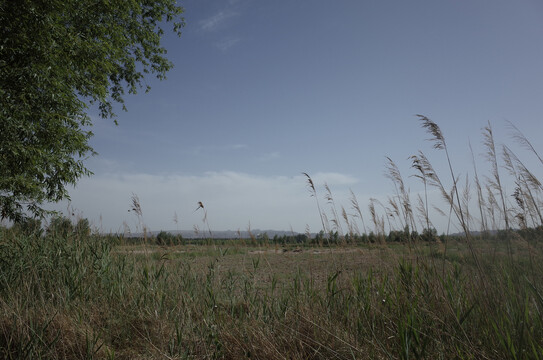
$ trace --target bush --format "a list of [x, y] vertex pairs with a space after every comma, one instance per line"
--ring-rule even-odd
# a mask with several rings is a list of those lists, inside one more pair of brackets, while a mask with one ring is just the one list
[[77, 237], [80, 238], [87, 237], [91, 234], [91, 230], [90, 225], [88, 219], [84, 218], [80, 219], [79, 219], [75, 226], [73, 230]]
[[66, 238], [73, 233], [74, 229], [70, 219], [63, 216], [56, 216], [51, 219], [50, 225], [47, 228], [47, 236]]
[[12, 228], [14, 232], [29, 236], [35, 235], [36, 236], [41, 236], [43, 232], [41, 220], [32, 218], [27, 218], [20, 222], [15, 223]]
[[160, 231], [158, 235], [156, 237], [156, 244], [159, 245], [180, 245], [184, 244], [184, 240], [180, 234], [175, 235], [165, 231]]

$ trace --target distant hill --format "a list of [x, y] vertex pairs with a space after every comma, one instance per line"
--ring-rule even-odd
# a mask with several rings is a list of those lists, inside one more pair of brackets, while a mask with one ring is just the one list
[[[273, 238], [275, 235], [279, 236], [288, 235], [286, 236], [298, 235], [298, 232], [275, 230], [268, 230], [252, 229], [250, 232], [246, 230], [242, 231], [227, 230], [223, 231], [211, 231], [212, 238], [219, 239], [233, 239], [242, 238], [246, 239], [251, 238], [251, 234], [255, 237], [266, 233], [269, 238]], [[201, 230], [198, 233], [193, 230], [163, 230], [174, 235], [180, 234], [183, 238], [190, 239], [210, 238], [210, 232]], [[129, 233], [124, 235], [127, 237], [142, 237], [144, 233]], [[155, 236], [161, 231], [152, 231], [147, 234], [150, 236]]]

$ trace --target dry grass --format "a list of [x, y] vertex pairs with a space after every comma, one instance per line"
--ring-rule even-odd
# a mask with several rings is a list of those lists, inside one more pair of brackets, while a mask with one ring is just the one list
[[[288, 245], [284, 247], [247, 247], [233, 242], [229, 248], [213, 245], [188, 245], [184, 247], [136, 246], [109, 246], [111, 239], [91, 238], [75, 247], [74, 242], [50, 239], [39, 246], [55, 246], [48, 253], [3, 229], [2, 236], [5, 254], [8, 244], [26, 247], [26, 253], [3, 260], [0, 338], [3, 358], [85, 359], [89, 358], [144, 359], [225, 358], [308, 359], [468, 357], [493, 359], [510, 357], [513, 345], [520, 353], [519, 358], [531, 358], [543, 351], [540, 293], [543, 288], [543, 251], [541, 234], [529, 241], [520, 236], [513, 240], [513, 264], [509, 260], [506, 243], [497, 239], [473, 240], [473, 247], [480, 255], [486, 278], [494, 279], [488, 288], [491, 298], [482, 292], [477, 267], [463, 241], [450, 238], [444, 278], [441, 274], [442, 248], [440, 244], [419, 243], [417, 255], [403, 244], [341, 246], [331, 247]], [[31, 274], [18, 271], [36, 263], [40, 269]]]

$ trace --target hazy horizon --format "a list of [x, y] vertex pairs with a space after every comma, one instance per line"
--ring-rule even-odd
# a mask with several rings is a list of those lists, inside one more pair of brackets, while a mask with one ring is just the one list
[[[350, 190], [354, 191], [364, 212], [366, 226], [373, 230], [367, 208], [370, 197], [385, 203], [394, 193], [394, 185], [384, 176], [386, 155], [395, 161], [414, 198], [424, 187], [413, 176], [409, 156], [424, 151], [449, 188], [451, 183], [443, 152], [434, 150], [415, 115], [424, 114], [441, 126], [462, 187], [466, 175], [473, 176], [469, 141], [477, 158], [479, 176], [488, 175], [488, 164], [484, 163], [481, 130], [490, 120], [498, 144], [507, 143], [536, 175], [542, 175], [541, 166], [534, 157], [512, 141], [505, 120], [513, 122], [538, 149], [543, 149], [543, 100], [543, 43], [543, 3], [534, 0], [456, 2], [415, 1], [343, 2], [313, 1], [261, 3], [249, 0], [213, 1], [184, 0], [186, 27], [180, 39], [168, 33], [163, 42], [175, 67], [162, 82], [147, 78], [152, 91], [126, 97], [127, 113], [117, 108], [119, 126], [101, 118], [91, 109], [94, 136], [90, 142], [99, 154], [86, 162], [94, 176], [81, 179], [71, 194], [70, 210], [106, 231], [119, 231], [125, 224], [134, 230], [139, 220], [129, 212], [132, 194], [139, 195], [145, 224], [152, 230], [177, 228], [172, 218], [177, 214], [179, 228], [206, 227], [197, 208], [199, 201], [204, 203], [211, 230], [252, 228], [319, 232], [322, 227], [314, 198], [310, 196], [303, 171], [313, 177], [322, 208], [331, 211], [325, 200], [324, 183], [329, 184], [339, 213], [342, 205], [351, 215]], [[431, 218], [439, 233], [447, 231], [448, 219], [433, 212]], [[433, 189], [429, 198], [439, 207], [447, 208]], [[66, 212], [67, 200], [52, 207]], [[508, 196], [513, 192], [512, 180], [505, 185]], [[459, 231], [454, 224], [449, 232]]]

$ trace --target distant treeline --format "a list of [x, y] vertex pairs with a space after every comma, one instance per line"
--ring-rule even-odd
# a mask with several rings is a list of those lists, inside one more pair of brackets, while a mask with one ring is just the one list
[[[253, 236], [250, 232], [248, 235], [230, 238], [191, 238], [165, 231], [154, 234], [127, 237], [122, 234], [94, 234], [103, 237], [110, 238], [113, 243], [126, 245], [149, 244], [167, 246], [213, 244], [228, 244], [234, 242], [249, 245], [286, 245], [291, 244], [321, 246], [349, 244], [407, 243], [428, 242], [444, 242], [448, 240], [463, 241], [466, 235], [460, 233], [447, 235], [443, 234], [439, 235], [435, 229], [425, 230], [421, 233], [406, 228], [402, 231], [392, 230], [387, 235], [371, 233], [353, 233], [341, 234], [337, 232], [309, 234], [295, 233], [270, 236], [265, 232]], [[93, 232], [87, 219], [79, 219], [73, 223], [68, 217], [58, 216], [52, 218], [48, 226], [43, 227], [40, 220], [30, 219], [23, 223], [18, 223], [13, 226], [14, 231], [30, 235], [47, 236], [53, 235], [68, 238], [80, 238], [88, 236]], [[502, 230], [483, 232], [475, 232], [470, 234], [473, 239], [492, 240], [501, 241], [516, 238], [521, 238], [527, 241], [543, 240], [543, 226], [538, 227], [512, 230]]]

